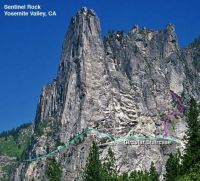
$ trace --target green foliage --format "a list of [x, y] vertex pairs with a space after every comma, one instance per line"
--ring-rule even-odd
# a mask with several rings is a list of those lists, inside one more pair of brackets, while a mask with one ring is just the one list
[[128, 181], [159, 181], [159, 176], [158, 172], [157, 172], [153, 162], [151, 163], [151, 167], [149, 171], [135, 171], [131, 172], [130, 176], [129, 177]]
[[15, 129], [13, 129], [9, 131], [1, 133], [0, 140], [1, 144], [0, 145], [0, 155], [5, 155], [18, 158], [18, 160], [21, 160], [29, 144], [30, 139], [31, 135], [32, 127], [31, 129], [31, 124], [27, 123], [28, 124], [24, 124]]
[[128, 173], [124, 172], [126, 173], [121, 174], [123, 175], [118, 176], [117, 181], [129, 181], [129, 178]]
[[51, 181], [61, 181], [61, 177], [62, 173], [60, 166], [60, 165], [56, 160], [55, 158], [48, 158], [47, 163], [47, 165], [48, 163], [46, 172], [47, 178]]
[[150, 174], [148, 174], [151, 181], [159, 181], [159, 174], [157, 172], [153, 162], [151, 163], [151, 167], [149, 173]]
[[106, 160], [103, 165], [104, 169], [106, 170], [109, 177], [113, 177], [116, 176], [117, 170], [116, 172], [115, 159], [114, 154], [111, 148], [109, 148], [108, 152], [108, 156]]
[[185, 139], [186, 143], [185, 153], [183, 156], [183, 171], [184, 173], [190, 169], [194, 164], [195, 163], [200, 162], [200, 123], [197, 119], [199, 114], [199, 108], [197, 103], [194, 98], [191, 98], [190, 103], [189, 112], [187, 113], [188, 121], [187, 120], [188, 126], [188, 130], [187, 130]]
[[193, 181], [193, 180], [198, 181], [200, 181], [200, 162], [199, 162], [193, 166], [189, 171], [188, 174], [187, 173], [184, 177], [183, 175], [183, 179], [187, 180], [184, 178], [188, 178], [188, 181], [192, 180]]
[[129, 176], [130, 181], [150, 181], [150, 179], [147, 171], [133, 171], [132, 173], [131, 171], [130, 178]]
[[109, 181], [113, 181], [117, 180], [117, 169], [115, 165], [115, 160], [116, 162], [115, 158], [114, 153], [110, 147], [108, 150], [108, 155], [104, 163], [103, 164], [103, 178], [107, 181], [107, 180]]
[[93, 144], [91, 148], [90, 149], [89, 157], [88, 157], [85, 169], [83, 176], [83, 181], [159, 181], [159, 176], [153, 163], [151, 165], [149, 172], [145, 171], [134, 171], [130, 173], [130, 175], [126, 172], [121, 175], [117, 174], [117, 169], [115, 163], [115, 159], [113, 151], [112, 151], [110, 147], [108, 151], [108, 156], [103, 164], [101, 162], [99, 158], [99, 155], [98, 148], [95, 142], [93, 142]]
[[189, 108], [186, 113], [187, 119], [188, 129], [186, 133], [185, 140], [185, 147], [184, 154], [181, 158], [180, 153], [180, 152], [174, 155], [171, 154], [166, 164], [166, 171], [165, 180], [168, 181], [200, 181], [200, 171], [199, 173], [200, 167], [200, 122], [198, 119], [198, 115], [199, 117], [200, 110], [199, 106], [194, 98], [191, 98], [189, 105]]
[[101, 162], [99, 158], [99, 151], [96, 143], [94, 141], [92, 145], [92, 147], [91, 145], [89, 156], [86, 163], [85, 170], [83, 176], [83, 181], [102, 181], [102, 166]]
[[180, 151], [177, 151], [179, 152], [173, 155], [172, 153], [171, 153], [168, 160], [167, 159], [166, 166], [166, 174], [164, 176], [166, 181], [174, 181], [174, 179], [180, 176], [181, 168], [180, 160], [181, 156]]
[[13, 140], [17, 140], [20, 130], [25, 129], [31, 126], [33, 124], [31, 123], [25, 123], [16, 128], [14, 128], [10, 130], [1, 132], [0, 134], [0, 138], [6, 138], [10, 136], [11, 136], [15, 139]]
[[190, 170], [188, 170], [187, 174], [184, 175], [176, 179], [178, 180], [175, 181], [200, 181], [200, 163], [195, 164]]
[[28, 123], [20, 126], [15, 129], [13, 129], [9, 131], [5, 131], [0, 134], [0, 156], [6, 156], [7, 160], [5, 163], [0, 165], [0, 171], [2, 171], [4, 175], [4, 179], [2, 180], [6, 181], [10, 180], [10, 179], [14, 173], [15, 170], [19, 163], [19, 161], [22, 161], [24, 157], [26, 151], [30, 142], [32, 127], [30, 123]]

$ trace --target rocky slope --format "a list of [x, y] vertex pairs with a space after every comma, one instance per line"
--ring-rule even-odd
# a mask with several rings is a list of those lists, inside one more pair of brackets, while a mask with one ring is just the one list
[[[65, 37], [62, 48], [61, 60], [56, 78], [52, 83], [45, 86], [42, 91], [36, 114], [34, 133], [32, 137], [31, 146], [28, 157], [33, 158], [47, 153], [68, 141], [69, 138], [79, 133], [85, 128], [92, 127], [110, 135], [116, 138], [125, 135], [152, 136], [163, 136], [163, 117], [172, 111], [177, 110], [176, 104], [173, 99], [170, 90], [184, 99], [185, 103], [187, 103], [189, 96], [193, 95], [196, 99], [200, 100], [200, 76], [199, 69], [196, 68], [194, 61], [199, 61], [199, 50], [197, 45], [184, 49], [180, 49], [173, 24], [168, 25], [162, 30], [157, 31], [141, 28], [135, 26], [130, 32], [126, 33], [119, 31], [109, 33], [105, 40], [102, 40], [99, 20], [94, 11], [83, 7], [72, 19]], [[179, 143], [173, 143], [170, 145], [127, 145], [122, 142], [110, 145], [115, 154], [117, 161], [117, 167], [120, 172], [129, 171], [135, 169], [149, 169], [152, 160], [154, 162], [159, 173], [164, 173], [164, 166], [169, 153], [183, 148], [183, 144]], [[68, 149], [63, 150], [55, 155], [62, 167], [62, 180], [81, 180], [81, 175], [83, 171], [91, 141], [95, 138], [88, 136], [81, 142], [70, 145]], [[39, 180], [46, 180], [45, 171], [47, 166], [45, 158], [41, 160], [23, 163], [18, 168], [15, 175], [14, 180]], [[181, 140], [186, 129], [186, 123], [184, 115], [180, 114], [178, 118], [169, 134]], [[100, 147], [102, 160], [106, 157], [107, 150], [109, 145]]]

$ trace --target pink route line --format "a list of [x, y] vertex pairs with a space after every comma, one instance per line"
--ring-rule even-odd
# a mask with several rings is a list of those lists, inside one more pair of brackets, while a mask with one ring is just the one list
[[163, 121], [164, 121], [163, 125], [164, 127], [164, 131], [163, 136], [165, 137], [169, 135], [168, 130], [168, 124], [170, 120], [169, 116], [173, 116], [177, 118], [177, 116], [184, 112], [184, 109], [185, 107], [179, 96], [177, 94], [170, 90], [170, 92], [172, 96], [176, 101], [178, 104], [178, 111], [174, 111], [170, 113], [166, 116], [165, 117]]

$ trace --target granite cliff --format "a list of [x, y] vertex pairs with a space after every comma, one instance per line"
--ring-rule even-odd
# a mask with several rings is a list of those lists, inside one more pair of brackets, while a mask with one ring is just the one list
[[[126, 135], [151, 136], [163, 136], [163, 118], [170, 112], [177, 109], [176, 105], [171, 94], [172, 91], [183, 100], [186, 106], [190, 96], [194, 96], [198, 100], [200, 100], [200, 71], [198, 62], [200, 58], [199, 43], [195, 44], [183, 49], [179, 48], [178, 41], [174, 26], [170, 24], [166, 26], [163, 30], [151, 30], [135, 26], [127, 33], [120, 31], [110, 32], [104, 41], [101, 35], [99, 19], [92, 9], [82, 8], [71, 20], [69, 27], [62, 46], [62, 50], [61, 59], [56, 79], [43, 88], [38, 105], [34, 126], [34, 132], [31, 139], [31, 144], [27, 154], [27, 158], [34, 158], [48, 153], [55, 149], [86, 128], [91, 127], [113, 136], [118, 137]], [[109, 146], [111, 146], [117, 161], [117, 169], [121, 173], [135, 169], [149, 169], [152, 160], [160, 174], [165, 172], [164, 166], [169, 154], [184, 147], [182, 142], [169, 145], [127, 145], [122, 142], [109, 145], [100, 146], [101, 160], [105, 159]], [[78, 143], [70, 145], [69, 148], [56, 153], [56, 158], [60, 162], [62, 170], [62, 180], [80, 180], [88, 154], [88, 150], [94, 137], [88, 136]], [[38, 180], [46, 180], [45, 171], [47, 166], [46, 162], [46, 158], [40, 160], [29, 162], [25, 162], [20, 164], [13, 179], [16, 181], [22, 179], [28, 181], [33, 179]], [[182, 140], [186, 129], [186, 121], [184, 115], [180, 114], [168, 135]]]

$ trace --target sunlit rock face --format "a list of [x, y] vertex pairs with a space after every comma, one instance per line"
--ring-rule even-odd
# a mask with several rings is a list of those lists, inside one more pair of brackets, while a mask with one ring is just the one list
[[[83, 7], [72, 19], [65, 37], [62, 48], [61, 59], [56, 79], [51, 83], [47, 85], [43, 88], [37, 110], [35, 122], [35, 130], [32, 139], [32, 143], [29, 152], [29, 158], [34, 158], [49, 152], [79, 133], [85, 128], [92, 127], [110, 135], [116, 138], [127, 135], [144, 136], [163, 136], [163, 118], [171, 112], [177, 110], [177, 103], [173, 100], [170, 90], [179, 96], [183, 98], [186, 104], [191, 94], [200, 100], [200, 77], [193, 65], [193, 48], [183, 49], [179, 49], [176, 33], [173, 25], [168, 25], [162, 30], [156, 31], [136, 26], [128, 33], [120, 32], [112, 32], [106, 37], [104, 41], [102, 40], [99, 20], [94, 11]], [[169, 154], [184, 146], [180, 140], [180, 143], [173, 143], [170, 145], [128, 145], [123, 142], [113, 144], [100, 147], [100, 151], [102, 160], [106, 157], [109, 145], [115, 153], [117, 168], [120, 173], [136, 169], [141, 170], [149, 169], [152, 161], [154, 162], [159, 173], [164, 174], [164, 166]], [[86, 162], [89, 148], [93, 139], [93, 136], [88, 136], [78, 144], [74, 144], [56, 155], [57, 160], [61, 163], [62, 171], [62, 180], [81, 180], [81, 176]], [[45, 171], [47, 166], [45, 159], [24, 164], [21, 164], [16, 173], [15, 180], [20, 180], [20, 177], [28, 181], [33, 179], [41, 180], [46, 178]], [[173, 124], [173, 128], [169, 132], [168, 136], [172, 136], [181, 140], [186, 129], [186, 121], [184, 116], [180, 114], [177, 121]]]

